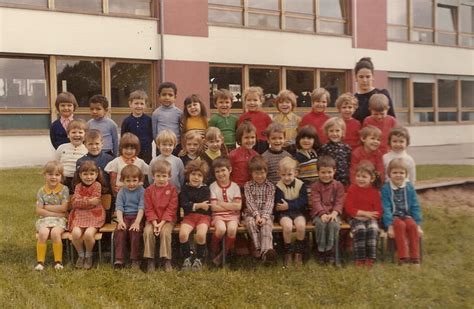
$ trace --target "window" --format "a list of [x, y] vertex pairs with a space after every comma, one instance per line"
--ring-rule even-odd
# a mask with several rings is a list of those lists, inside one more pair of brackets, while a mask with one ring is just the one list
[[61, 0], [54, 0], [54, 4], [56, 9], [63, 10], [68, 10], [88, 12], [95, 13], [102, 13], [103, 11], [102, 0], [83, 0], [79, 1]]
[[273, 103], [280, 90], [280, 70], [271, 68], [249, 68], [249, 86], [258, 86], [262, 87], [265, 95], [265, 102], [263, 102], [263, 107], [273, 107]]
[[411, 33], [411, 40], [421, 42], [433, 42], [433, 0], [412, 0], [413, 18], [413, 29]]
[[424, 82], [413, 82], [414, 107], [414, 122], [434, 122], [434, 94], [433, 96], [434, 83]]
[[457, 20], [456, 16], [457, 12], [456, 8], [452, 6], [438, 5], [437, 8], [437, 16], [436, 20], [437, 26], [437, 43], [447, 45], [456, 45], [456, 38]]
[[241, 5], [241, 0], [209, 0], [208, 20], [212, 23], [224, 24], [239, 25], [243, 25], [243, 9]]
[[460, 41], [460, 45], [469, 47], [473, 47], [474, 45], [474, 6], [462, 5], [459, 7], [460, 13]]
[[286, 69], [286, 88], [292, 91], [296, 94], [297, 98], [297, 107], [311, 107], [311, 98], [310, 94], [314, 88], [314, 70], [298, 70]]
[[136, 90], [142, 90], [146, 92], [150, 98], [153, 95], [150, 90], [152, 89], [152, 67], [150, 63], [134, 63], [112, 62], [110, 63], [111, 81], [111, 107], [128, 107], [128, 100], [130, 93]]
[[0, 4], [13, 4], [18, 5], [33, 6], [46, 8], [48, 5], [48, 0], [0, 0]]
[[242, 93], [243, 89], [242, 78], [242, 67], [216, 67], [210, 66], [210, 90], [211, 108], [215, 108], [214, 104], [213, 93], [218, 89], [227, 89], [233, 94], [234, 98], [232, 108], [237, 109], [242, 109]]
[[457, 84], [457, 80], [445, 79], [437, 79], [438, 103], [439, 110], [438, 115], [438, 121], [457, 121], [457, 103], [456, 96]]
[[344, 0], [318, 0], [318, 28], [320, 32], [338, 34], [342, 34], [346, 33], [346, 9]]
[[388, 89], [393, 102], [398, 122], [406, 125], [409, 121], [408, 113], [409, 109], [408, 108], [409, 104], [408, 97], [408, 78], [389, 77], [389, 85]]
[[461, 90], [462, 88], [461, 95], [461, 106], [463, 107], [470, 108], [474, 108], [474, 82], [473, 80], [469, 81], [465, 80], [461, 80]]
[[280, 25], [279, 0], [268, 0], [264, 1], [256, 0], [248, 0], [248, 25], [252, 27], [264, 28], [279, 29]]
[[145, 16], [152, 16], [152, 12], [151, 10], [152, 4], [152, 0], [109, 0], [108, 8], [110, 13], [124, 14], [134, 15]]
[[388, 31], [387, 35], [389, 39], [400, 40], [408, 40], [408, 19], [407, 0], [399, 0], [397, 1], [387, 1], [387, 20], [388, 26], [387, 31]]
[[297, 30], [315, 32], [314, 11], [314, 0], [295, 0], [293, 1], [285, 1], [285, 29], [290, 30]]
[[328, 107], [335, 107], [335, 102], [338, 96], [345, 92], [346, 86], [346, 76], [345, 72], [320, 71], [320, 87], [325, 88], [330, 94], [331, 98], [331, 102], [328, 102]]

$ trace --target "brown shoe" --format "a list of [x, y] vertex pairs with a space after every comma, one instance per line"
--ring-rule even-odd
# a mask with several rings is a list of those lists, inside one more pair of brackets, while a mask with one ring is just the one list
[[84, 262], [83, 268], [87, 270], [91, 269], [93, 265], [93, 261], [92, 257], [85, 257]]
[[164, 271], [167, 272], [172, 272], [173, 270], [172, 263], [171, 265], [171, 260], [169, 259], [165, 259], [164, 264]]
[[277, 254], [275, 250], [273, 249], [267, 249], [262, 255], [262, 260], [265, 265], [268, 265], [272, 263], [276, 260]]
[[136, 260], [132, 260], [131, 267], [134, 270], [140, 270], [140, 261]]
[[296, 267], [301, 267], [303, 263], [302, 258], [302, 254], [300, 253], [295, 253], [294, 258], [294, 262]]
[[290, 253], [286, 253], [284, 257], [284, 261], [283, 266], [286, 268], [290, 266], [291, 266], [292, 262], [292, 254]]
[[81, 269], [84, 268], [84, 262], [85, 258], [83, 257], [78, 257], [77, 262], [76, 260], [75, 266], [77, 269]]
[[155, 260], [150, 258], [149, 260], [148, 258], [147, 265], [147, 273], [151, 273], [155, 272]]

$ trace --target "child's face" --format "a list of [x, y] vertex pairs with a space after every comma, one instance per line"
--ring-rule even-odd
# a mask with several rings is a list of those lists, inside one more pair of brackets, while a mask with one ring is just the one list
[[159, 146], [160, 153], [164, 156], [169, 156], [171, 155], [173, 150], [175, 146], [173, 143], [167, 142], [162, 142], [164, 143], [160, 143]]
[[231, 168], [229, 169], [226, 167], [217, 167], [219, 168], [215, 168], [214, 171], [217, 182], [221, 184], [225, 184], [229, 183], [230, 179]]
[[176, 95], [173, 88], [163, 88], [160, 93], [159, 96], [159, 100], [162, 105], [166, 106], [170, 106], [175, 103], [176, 99]]
[[281, 132], [272, 132], [269, 137], [269, 142], [271, 149], [277, 151], [281, 151], [285, 141], [285, 134]]
[[362, 188], [369, 187], [371, 184], [375, 179], [375, 177], [371, 176], [368, 172], [364, 171], [361, 170], [356, 173], [356, 184], [360, 187], [364, 187]]
[[191, 102], [190, 104], [186, 105], [186, 108], [190, 116], [195, 117], [200, 116], [201, 110], [201, 106], [199, 102]]
[[79, 174], [81, 181], [87, 186], [89, 186], [93, 184], [96, 180], [98, 176], [98, 172], [94, 171], [88, 170], [90, 171], [84, 171]]
[[103, 146], [103, 142], [101, 138], [96, 138], [98, 139], [89, 139], [85, 141], [85, 145], [88, 151], [88, 153], [94, 156], [96, 156], [100, 154], [102, 150]]
[[242, 136], [242, 139], [241, 146], [247, 149], [251, 149], [255, 146], [256, 142], [256, 133], [253, 131], [249, 132], [244, 132]]
[[129, 106], [131, 109], [133, 115], [138, 117], [142, 115], [143, 115], [146, 104], [145, 100], [141, 99], [133, 99], [130, 103], [129, 101]]
[[224, 140], [220, 137], [216, 137], [215, 139], [209, 140], [206, 143], [208, 147], [208, 149], [212, 151], [212, 152], [216, 152], [220, 151], [223, 141]]
[[48, 187], [50, 188], [54, 188], [60, 183], [62, 178], [62, 174], [57, 170], [54, 171], [45, 173], [44, 172], [45, 181]]
[[128, 189], [132, 191], [136, 189], [137, 189], [138, 185], [139, 187], [140, 179], [137, 177], [128, 177], [123, 180], [124, 186]]
[[322, 167], [318, 169], [319, 180], [324, 183], [329, 183], [333, 180], [335, 173], [335, 171], [333, 167]]
[[154, 183], [157, 186], [163, 186], [167, 185], [170, 178], [170, 177], [169, 173], [157, 172], [153, 175]]
[[187, 153], [192, 155], [196, 155], [199, 149], [200, 145], [199, 141], [196, 139], [189, 139], [191, 140], [187, 140], [185, 145]]
[[332, 125], [334, 126], [329, 127], [327, 131], [327, 135], [330, 141], [331, 140], [333, 142], [339, 142], [341, 141], [343, 136], [343, 132], [341, 127], [337, 125]]
[[355, 109], [354, 105], [349, 102], [344, 102], [346, 103], [343, 103], [339, 110], [341, 115], [343, 119], [347, 120], [351, 119], [352, 116], [355, 110]]
[[198, 187], [202, 185], [203, 183], [204, 177], [201, 171], [196, 171], [198, 170], [191, 172], [189, 175], [189, 184], [193, 187]]
[[75, 147], [79, 146], [83, 143], [85, 135], [85, 130], [78, 128], [74, 128], [68, 132], [68, 137], [71, 142]]
[[90, 105], [90, 109], [91, 115], [93, 119], [99, 119], [104, 117], [107, 111], [102, 105], [101, 103], [91, 103]]
[[258, 111], [260, 107], [262, 104], [262, 102], [258, 94], [254, 93], [249, 93], [246, 97], [245, 101], [246, 107], [248, 111]]
[[392, 135], [390, 142], [390, 145], [391, 149], [395, 152], [401, 152], [407, 149], [407, 141], [405, 137], [401, 136]]
[[220, 98], [216, 100], [216, 107], [218, 111], [218, 113], [225, 116], [229, 115], [232, 104], [232, 103], [231, 99], [227, 98]]
[[267, 176], [267, 172], [263, 169], [261, 170], [255, 170], [251, 172], [251, 176], [254, 181], [259, 184], [263, 184], [266, 180]]
[[363, 144], [366, 149], [366, 150], [373, 151], [377, 150], [379, 148], [380, 144], [380, 136], [376, 136], [372, 134], [364, 138], [361, 138]]
[[73, 116], [74, 108], [74, 104], [72, 103], [68, 103], [64, 102], [66, 103], [59, 103], [58, 106], [60, 115], [64, 118], [69, 118], [72, 114]]
[[295, 180], [296, 174], [296, 170], [292, 168], [288, 169], [288, 168], [286, 169], [280, 169], [279, 171], [279, 175], [281, 178], [281, 179], [285, 185], [289, 185]]
[[284, 101], [279, 102], [277, 108], [280, 112], [286, 115], [290, 113], [292, 110], [292, 105], [291, 101], [287, 100], [282, 100]]
[[387, 110], [380, 111], [371, 110], [370, 109], [371, 115], [374, 119], [375, 120], [380, 122], [384, 120], [384, 119], [387, 115]]
[[399, 187], [400, 186], [402, 186], [404, 182], [407, 177], [407, 171], [403, 168], [392, 168], [390, 172], [389, 177], [393, 184]]
[[301, 149], [308, 151], [312, 149], [313, 149], [314, 143], [314, 138], [308, 137], [302, 137], [300, 140], [300, 145]]
[[322, 96], [320, 100], [316, 100], [312, 102], [312, 110], [315, 112], [323, 112], [326, 110], [328, 102], [326, 96]]
[[136, 149], [133, 147], [126, 147], [122, 149], [122, 156], [127, 159], [131, 159], [136, 157], [137, 153]]

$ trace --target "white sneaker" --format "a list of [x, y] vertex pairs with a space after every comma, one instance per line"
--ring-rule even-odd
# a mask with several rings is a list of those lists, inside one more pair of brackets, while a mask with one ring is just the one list
[[35, 266], [34, 270], [39, 271], [43, 271], [44, 269], [44, 264], [40, 263], [39, 263]]
[[63, 263], [57, 262], [56, 262], [54, 266], [54, 269], [57, 270], [61, 270], [65, 267], [61, 264]]
[[191, 257], [189, 257], [185, 259], [183, 263], [182, 269], [183, 271], [187, 271], [191, 269], [192, 265]]

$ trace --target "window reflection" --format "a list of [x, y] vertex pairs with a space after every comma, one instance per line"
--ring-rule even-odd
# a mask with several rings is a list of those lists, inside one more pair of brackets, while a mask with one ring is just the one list
[[262, 87], [265, 95], [265, 102], [263, 102], [263, 107], [273, 107], [273, 103], [280, 90], [280, 69], [253, 68], [249, 68], [249, 82], [250, 86], [258, 86]]
[[311, 99], [310, 95], [314, 87], [314, 71], [296, 70], [286, 70], [286, 84], [287, 88], [295, 93], [297, 97], [297, 107], [311, 107]]
[[151, 16], [151, 6], [152, 0], [108, 0], [109, 12], [112, 13], [126, 14], [144, 16]]
[[414, 95], [414, 107], [417, 108], [425, 108], [427, 107], [432, 108], [433, 106], [433, 88], [434, 84], [432, 83], [421, 83], [415, 82], [413, 83]]
[[[128, 98], [131, 92], [138, 90], [144, 90], [152, 100], [153, 96], [150, 92], [151, 86], [151, 64], [131, 63], [127, 63], [111, 62], [110, 66], [111, 76], [111, 105], [114, 107], [128, 107]], [[150, 107], [153, 105], [149, 101], [148, 106]]]
[[242, 84], [242, 68], [238, 67], [210, 67], [210, 71], [209, 78], [210, 88], [211, 108], [215, 108], [214, 104], [213, 95], [214, 91], [218, 89], [227, 89], [233, 94], [234, 100], [231, 108], [242, 108], [242, 93], [243, 89]]
[[330, 94], [331, 98], [331, 102], [328, 102], [328, 107], [335, 107], [335, 102], [338, 96], [346, 91], [346, 83], [345, 72], [334, 72], [320, 71], [320, 86], [326, 89]]
[[56, 0], [54, 1], [55, 7], [56, 9], [65, 10], [72, 10], [97, 13], [103, 13], [102, 2], [101, 0], [83, 0], [79, 1], [63, 0]]

